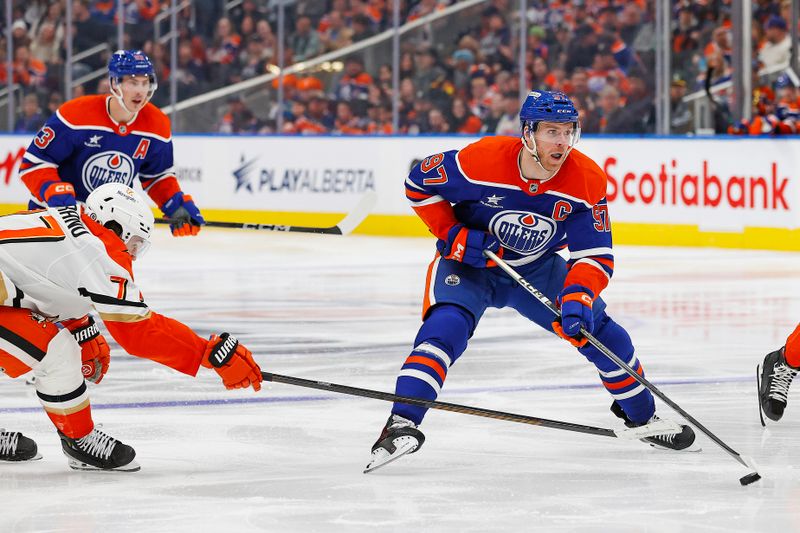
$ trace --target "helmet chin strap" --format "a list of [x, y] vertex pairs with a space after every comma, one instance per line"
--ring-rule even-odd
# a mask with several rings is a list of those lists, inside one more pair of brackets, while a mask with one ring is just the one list
[[[128, 109], [124, 102], [123, 94], [118, 81], [116, 83], [116, 88], [114, 79], [113, 78], [109, 80], [110, 87], [110, 91], [122, 108], [130, 115], [137, 113]], [[145, 98], [145, 104], [150, 101], [154, 90], [148, 92], [148, 94]]]
[[[540, 156], [539, 156], [532, 130], [526, 126], [523, 130], [521, 140], [525, 148], [532, 156], [534, 160], [545, 173], [547, 177], [541, 181], [545, 181], [553, 177], [560, 168], [561, 165], [553, 171], [548, 170], [542, 165]], [[567, 151], [562, 159], [562, 164], [571, 148], [571, 146]], [[528, 134], [529, 135], [531, 144], [529, 145], [527, 141]]]

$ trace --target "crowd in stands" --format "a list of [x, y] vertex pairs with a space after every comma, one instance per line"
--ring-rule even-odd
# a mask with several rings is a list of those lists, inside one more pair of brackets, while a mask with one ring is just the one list
[[[399, 133], [404, 134], [451, 133], [519, 134], [518, 1], [486, 0], [473, 24], [449, 40], [404, 39], [401, 45], [399, 86], [393, 87], [390, 61], [368, 66], [359, 54], [345, 55], [343, 70], [336, 76], [309, 73], [283, 76], [284, 107], [252, 108], [240, 95], [227, 98], [214, 129], [222, 133], [357, 134]], [[578, 107], [584, 133], [654, 133], [655, 0], [528, 0], [524, 87], [565, 91]], [[124, 0], [125, 48], [142, 48], [153, 60], [161, 87], [152, 100], [158, 106], [169, 104], [169, 78], [176, 77], [179, 101], [273, 71], [278, 62], [277, 11], [275, 0], [243, 0], [227, 10], [225, 0], [194, 0], [178, 13], [177, 65], [170, 65], [169, 43], [155, 38], [169, 33], [169, 17], [158, 17], [170, 4], [170, 0]], [[12, 0], [13, 80], [24, 88], [14, 131], [34, 132], [64, 98], [65, 40], [71, 35], [75, 54], [108, 42], [108, 51], [90, 55], [71, 67], [72, 79], [91, 78], [73, 89], [73, 96], [108, 91], [107, 81], [100, 75], [117, 40], [117, 0]], [[685, 95], [732, 79], [731, 0], [672, 0], [672, 79], [670, 91], [672, 133], [689, 133], [695, 128], [692, 110], [683, 99]], [[285, 66], [346, 47], [393, 27], [393, 0], [297, 0], [286, 2]], [[734, 125], [726, 106], [727, 93], [714, 94], [716, 131], [736, 133], [797, 133], [800, 104], [792, 77], [780, 78], [780, 88], [755, 77], [755, 117]], [[791, 0], [754, 0], [752, 25], [754, 71], [786, 63], [791, 52]], [[455, 4], [457, 0], [401, 0], [401, 23], [411, 22]], [[7, 84], [5, 39], [0, 42], [0, 84]], [[392, 100], [399, 100], [399, 130], [392, 128]], [[66, 24], [66, 1], [71, 1], [73, 21]]]

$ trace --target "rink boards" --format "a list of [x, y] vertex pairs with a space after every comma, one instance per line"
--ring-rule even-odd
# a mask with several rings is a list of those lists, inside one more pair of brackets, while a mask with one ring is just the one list
[[[702, 137], [690, 138], [644, 138], [620, 136], [582, 139], [577, 148], [593, 158], [608, 175], [608, 195], [616, 244], [699, 246], [794, 250], [800, 249], [800, 188], [800, 140], [777, 138]], [[195, 136], [183, 135], [174, 137], [176, 170], [185, 191], [190, 192], [209, 220], [308, 225], [334, 225], [369, 189], [377, 192], [379, 200], [372, 214], [356, 231], [361, 234], [410, 236], [427, 234], [427, 230], [407, 206], [402, 183], [414, 161], [444, 150], [458, 149], [478, 139], [464, 136], [382, 137]], [[30, 136], [0, 135], [0, 212], [11, 212], [24, 205], [27, 193], [16, 172]]]

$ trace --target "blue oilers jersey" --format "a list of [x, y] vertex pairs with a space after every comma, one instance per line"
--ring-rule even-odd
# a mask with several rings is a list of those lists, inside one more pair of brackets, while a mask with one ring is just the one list
[[445, 152], [428, 157], [413, 169], [406, 181], [406, 194], [413, 208], [438, 238], [445, 239], [452, 224], [461, 223], [472, 229], [487, 231], [498, 239], [503, 249], [503, 259], [512, 266], [520, 266], [544, 259], [566, 246], [570, 252], [568, 284], [579, 283], [595, 291], [595, 296], [606, 286], [613, 272], [613, 261], [611, 228], [605, 196], [606, 175], [592, 160], [577, 150], [572, 150], [557, 173], [546, 181], [528, 180], [523, 177], [519, 166], [520, 152], [524, 148], [517, 137], [487, 137], [469, 145], [461, 150]]
[[145, 192], [163, 179], [174, 178], [173, 153], [169, 120], [165, 114], [149, 103], [127, 124], [115, 123], [108, 111], [108, 100], [111, 96], [94, 95], [75, 99], [63, 104], [38, 132], [25, 153], [20, 168], [20, 176], [32, 194], [32, 203], [44, 207], [45, 203], [40, 196], [41, 187], [49, 182], [62, 181], [73, 184], [77, 200], [84, 201], [90, 192], [102, 184], [114, 182], [132, 186], [135, 179], [140, 179]]

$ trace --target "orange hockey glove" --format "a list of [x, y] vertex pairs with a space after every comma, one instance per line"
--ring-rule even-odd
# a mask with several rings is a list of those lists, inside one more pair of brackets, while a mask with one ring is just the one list
[[82, 365], [81, 370], [85, 379], [96, 384], [100, 383], [108, 369], [110, 361], [110, 348], [103, 335], [100, 334], [98, 327], [91, 316], [87, 315], [82, 318], [61, 322], [72, 333], [81, 348]]
[[262, 376], [260, 368], [253, 359], [251, 352], [247, 349], [233, 336], [227, 333], [221, 333], [220, 336], [212, 335], [208, 343], [200, 364], [207, 368], [212, 368], [218, 373], [227, 389], [244, 388], [252, 386], [255, 391], [259, 391], [261, 387]]

